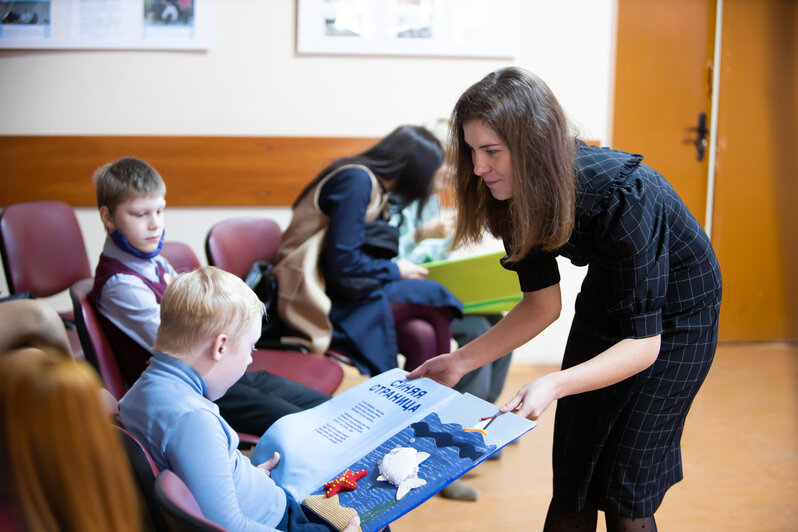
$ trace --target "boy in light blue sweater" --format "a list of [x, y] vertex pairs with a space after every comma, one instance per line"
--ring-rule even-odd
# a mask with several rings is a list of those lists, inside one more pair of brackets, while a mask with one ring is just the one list
[[[270, 472], [280, 460], [277, 453], [267, 462], [256, 467], [239, 451], [237, 434], [219, 414], [218, 408], [212, 401], [222, 396], [241, 376], [252, 359], [251, 354], [260, 335], [263, 306], [253, 291], [237, 277], [214, 267], [205, 267], [177, 277], [166, 290], [161, 302], [161, 322], [154, 347], [155, 353], [148, 367], [120, 402], [120, 419], [124, 427], [142, 442], [160, 468], [172, 470], [184, 481], [196, 499], [205, 517], [230, 530], [241, 531], [289, 530], [296, 531], [329, 531], [327, 526], [309, 522], [298, 503], [270, 479]], [[354, 516], [346, 531], [358, 530], [359, 521]]]

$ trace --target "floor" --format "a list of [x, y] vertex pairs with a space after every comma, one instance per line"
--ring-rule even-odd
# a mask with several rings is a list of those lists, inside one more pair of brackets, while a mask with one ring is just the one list
[[[724, 345], [719, 348], [712, 369], [688, 416], [682, 444], [685, 479], [670, 489], [656, 516], [659, 530], [704, 530], [777, 531], [798, 530], [798, 344], [785, 345]], [[506, 532], [541, 531], [550, 495], [551, 472], [550, 459], [554, 408], [550, 408], [539, 420], [539, 426], [524, 436], [518, 444], [506, 447], [500, 460], [484, 462], [464, 478], [482, 492], [478, 502], [451, 501], [436, 496], [390, 525], [393, 532], [460, 531], [492, 530]], [[522, 384], [557, 368], [553, 366], [513, 365], [511, 369], [502, 401], [510, 398]], [[347, 367], [342, 390], [364, 379]], [[600, 516], [598, 530], [606, 530]]]

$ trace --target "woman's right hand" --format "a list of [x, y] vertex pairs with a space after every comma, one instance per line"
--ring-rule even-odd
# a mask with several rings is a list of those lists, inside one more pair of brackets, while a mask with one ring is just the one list
[[399, 259], [395, 261], [400, 273], [401, 279], [425, 279], [428, 274], [428, 270], [405, 259]]
[[409, 373], [405, 378], [410, 379], [421, 377], [426, 377], [442, 384], [450, 387], [454, 386], [467, 371], [463, 366], [459, 350], [454, 352], [440, 355], [427, 360], [420, 366]]

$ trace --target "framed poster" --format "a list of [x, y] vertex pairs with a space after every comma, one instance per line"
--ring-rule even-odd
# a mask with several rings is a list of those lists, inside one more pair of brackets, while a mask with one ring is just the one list
[[511, 58], [515, 56], [517, 44], [517, 0], [298, 0], [297, 52], [309, 54], [360, 54], [453, 56]]
[[213, 41], [214, 0], [30, 0], [22, 1], [0, 0], [0, 48], [41, 49], [208, 49]]

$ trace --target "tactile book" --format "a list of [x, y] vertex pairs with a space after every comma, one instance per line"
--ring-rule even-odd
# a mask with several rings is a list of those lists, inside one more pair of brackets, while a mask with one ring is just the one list
[[405, 370], [393, 369], [361, 383], [315, 408], [281, 418], [268, 429], [253, 451], [251, 458], [253, 464], [266, 462], [276, 450], [281, 456], [280, 464], [271, 472], [272, 479], [309, 510], [340, 530], [344, 528], [352, 515], [359, 514], [364, 532], [377, 531], [420, 504], [480, 463], [503, 446], [535, 427], [535, 423], [511, 413], [499, 414], [496, 406], [469, 394], [463, 394], [426, 378], [407, 380]]

